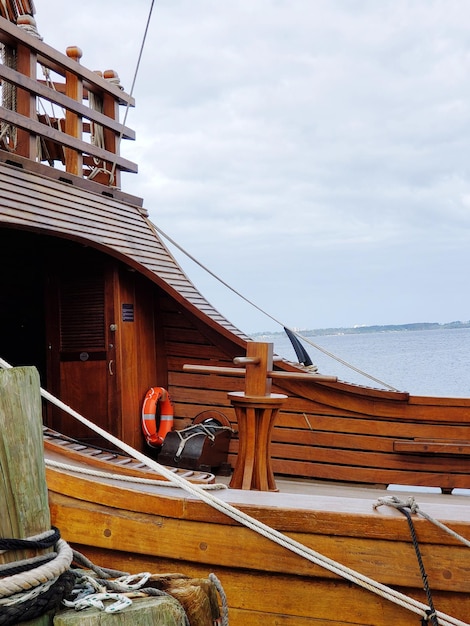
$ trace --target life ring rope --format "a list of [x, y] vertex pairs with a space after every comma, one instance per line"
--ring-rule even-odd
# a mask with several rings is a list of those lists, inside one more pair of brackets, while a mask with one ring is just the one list
[[[173, 429], [173, 416], [174, 418], [173, 406], [167, 390], [162, 387], [152, 387], [147, 392], [145, 396], [142, 408], [142, 430], [148, 444], [153, 447], [161, 447], [167, 434]], [[159, 424], [157, 429], [157, 405], [160, 411]]]

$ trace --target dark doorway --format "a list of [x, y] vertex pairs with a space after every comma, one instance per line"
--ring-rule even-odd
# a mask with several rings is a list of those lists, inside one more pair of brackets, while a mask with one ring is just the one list
[[2, 264], [0, 279], [0, 357], [14, 366], [33, 365], [38, 368], [41, 378], [41, 383], [45, 385], [46, 369], [45, 322], [44, 307], [44, 237], [27, 232], [5, 229], [0, 229], [0, 245]]

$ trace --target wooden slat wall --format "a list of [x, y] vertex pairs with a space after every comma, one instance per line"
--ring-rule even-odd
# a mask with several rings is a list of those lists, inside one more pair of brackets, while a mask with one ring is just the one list
[[273, 432], [272, 454], [274, 471], [281, 474], [294, 475], [323, 479], [384, 484], [393, 483], [432, 486], [450, 489], [457, 487], [470, 488], [470, 455], [453, 456], [442, 454], [407, 454], [394, 452], [394, 441], [432, 438], [445, 441], [449, 439], [465, 442], [470, 440], [470, 419], [465, 419], [465, 411], [459, 411], [459, 420], [454, 422], [445, 419], [446, 407], [429, 407], [426, 420], [409, 402], [395, 403], [391, 402], [389, 408], [390, 414], [382, 417], [367, 411], [357, 412], [305, 399], [291, 397], [280, 414]]
[[194, 320], [166, 295], [160, 298], [160, 321], [163, 331], [168, 374], [168, 386], [175, 408], [176, 428], [183, 428], [203, 410], [217, 409], [223, 412], [234, 423], [235, 416], [228, 400], [227, 393], [233, 387], [237, 389], [243, 388], [243, 381], [233, 379], [227, 380], [218, 376], [204, 376], [183, 372], [183, 364], [207, 364], [231, 367], [233, 356], [243, 354], [243, 350], [234, 344], [224, 351], [195, 326]]
[[[445, 404], [427, 407], [427, 419], [423, 420], [421, 402], [410, 403], [407, 394], [386, 394], [389, 399], [381, 402], [380, 410], [376, 411], [378, 390], [370, 390], [369, 396], [362, 388], [357, 388], [357, 397], [353, 398], [355, 387], [342, 383], [336, 385], [341, 391], [335, 392], [326, 385], [317, 383], [317, 390], [307, 398], [292, 394], [281, 410], [274, 428], [271, 448], [274, 471], [279, 474], [299, 477], [380, 484], [394, 483], [433, 486], [449, 489], [457, 487], [470, 488], [470, 456], [420, 455], [396, 453], [393, 448], [395, 441], [428, 438], [435, 438], [470, 441], [470, 415], [462, 422], [467, 410], [458, 404], [454, 407], [460, 420], [448, 416], [449, 407]], [[175, 405], [177, 428], [183, 428], [202, 410], [213, 408], [220, 410], [229, 418], [236, 432], [237, 428], [235, 414], [227, 397], [227, 391], [243, 390], [244, 379], [220, 375], [191, 374], [183, 371], [183, 364], [190, 363], [230, 367], [237, 348], [231, 353], [224, 353], [210, 342], [170, 300], [165, 300], [162, 320], [165, 330], [165, 346], [168, 362], [169, 389]], [[234, 467], [238, 446], [236, 434], [231, 441], [229, 460]], [[276, 392], [286, 392], [281, 387], [275, 387]]]

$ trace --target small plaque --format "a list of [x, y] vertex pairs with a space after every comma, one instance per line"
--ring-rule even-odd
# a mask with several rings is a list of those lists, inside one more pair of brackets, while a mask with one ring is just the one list
[[122, 304], [122, 321], [125, 322], [134, 322], [134, 304]]

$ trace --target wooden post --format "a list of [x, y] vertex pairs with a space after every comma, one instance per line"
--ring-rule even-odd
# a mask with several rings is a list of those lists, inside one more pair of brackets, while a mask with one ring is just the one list
[[[83, 155], [77, 151], [66, 147], [65, 152], [65, 163], [66, 171], [77, 176], [83, 176]], [[81, 78], [67, 70], [65, 75], [66, 83], [66, 95], [81, 103], [83, 100], [83, 86]], [[71, 111], [67, 110], [65, 118], [65, 133], [76, 138], [82, 139], [82, 121], [81, 117]], [[82, 53], [81, 49], [76, 46], [71, 46], [66, 49], [67, 56], [79, 63]]]
[[272, 428], [279, 410], [287, 396], [280, 394], [271, 394], [271, 379], [268, 374], [272, 369], [273, 357], [273, 348], [272, 344], [257, 342], [247, 343], [247, 356], [233, 360], [239, 364], [246, 364], [245, 392], [233, 392], [228, 394], [237, 416], [239, 435], [239, 448], [236, 465], [230, 484], [230, 488], [249, 489], [267, 491], [277, 491], [272, 468], [270, 450]]
[[[107, 93], [103, 94], [103, 113], [114, 120], [119, 120], [119, 103], [115, 97]], [[105, 149], [117, 155], [120, 153], [120, 141], [115, 132], [109, 129], [104, 129]], [[119, 167], [114, 167], [114, 180], [109, 179], [105, 181], [105, 184], [120, 188], [121, 184], [121, 173]], [[103, 75], [105, 80], [119, 85], [119, 75], [113, 70], [106, 70]], [[114, 164], [112, 163], [107, 163], [107, 168], [113, 168]]]
[[[4, 370], [0, 370], [0, 537], [21, 539], [39, 534], [51, 528], [44, 462], [41, 405], [39, 375], [35, 367], [23, 367]], [[30, 550], [0, 552], [0, 563], [7, 563], [34, 556], [37, 552]], [[32, 626], [45, 626], [51, 623], [50, 617], [46, 615], [26, 623]]]
[[186, 622], [183, 608], [179, 603], [169, 596], [153, 597], [134, 600], [132, 605], [120, 613], [108, 614], [93, 608], [78, 612], [72, 609], [58, 611], [54, 619], [54, 626], [133, 626], [137, 624], [141, 626], [184, 626]]
[[[51, 528], [44, 462], [41, 404], [39, 375], [34, 366], [0, 370], [0, 464], [1, 468], [0, 487], [0, 534], [2, 538], [24, 538], [44, 532]], [[22, 554], [6, 552], [0, 555], [0, 564], [31, 556]]]
[[[29, 78], [36, 79], [37, 58], [30, 48], [18, 43], [17, 50], [17, 71]], [[36, 136], [29, 131], [18, 128], [17, 133], [17, 142], [16, 153], [31, 160], [35, 160], [37, 153], [37, 149]], [[36, 113], [36, 97], [28, 91], [23, 89], [17, 88], [17, 112], [30, 119], [35, 119]]]

